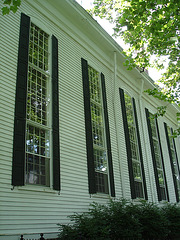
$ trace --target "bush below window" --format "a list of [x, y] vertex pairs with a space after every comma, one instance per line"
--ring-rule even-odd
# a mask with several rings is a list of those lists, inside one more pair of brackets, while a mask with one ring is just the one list
[[60, 230], [59, 239], [64, 240], [89, 240], [111, 240], [109, 239], [118, 240], [124, 239], [135, 240], [161, 240], [180, 239], [180, 207], [176, 204], [172, 204], [166, 203], [161, 207], [153, 203], [149, 203], [143, 200], [138, 203], [133, 203], [123, 199], [119, 201], [109, 201], [108, 205], [103, 205], [96, 203], [91, 204], [89, 211], [81, 214], [76, 213], [70, 217], [72, 224], [68, 224], [66, 225], [60, 224]]

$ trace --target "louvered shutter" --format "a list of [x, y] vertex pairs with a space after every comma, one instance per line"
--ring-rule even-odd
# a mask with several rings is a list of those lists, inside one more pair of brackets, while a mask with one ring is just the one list
[[115, 197], [115, 190], [114, 181], [113, 166], [112, 161], [111, 144], [110, 137], [109, 122], [107, 106], [106, 90], [105, 83], [105, 78], [103, 74], [104, 73], [101, 73], [101, 77], [102, 93], [103, 100], [104, 114], [105, 123], [106, 137], [107, 151], [108, 159], [109, 177], [110, 181], [111, 195], [113, 197]]
[[30, 18], [22, 13], [21, 16], [20, 26], [19, 43], [18, 55], [17, 72], [16, 88], [15, 105], [14, 131], [13, 148], [12, 172], [12, 186], [20, 186], [24, 185], [25, 160], [25, 143], [26, 121], [26, 103], [27, 89], [28, 67], [28, 58], [29, 38]]
[[153, 143], [152, 130], [150, 122], [149, 113], [148, 109], [146, 108], [145, 107], [146, 117], [148, 129], [149, 138], [151, 151], [153, 164], [155, 179], [157, 191], [158, 198], [158, 202], [159, 201], [163, 200], [161, 198], [160, 186], [159, 183], [158, 174], [156, 161], [154, 147]]
[[143, 160], [142, 150], [140, 138], [139, 128], [137, 114], [135, 100], [133, 97], [132, 99], [133, 106], [134, 112], [135, 123], [136, 125], [137, 139], [138, 143], [139, 151], [141, 166], [143, 181], [143, 185], [144, 189], [145, 199], [148, 200], [147, 190], [146, 183], [145, 174]]
[[60, 190], [60, 149], [59, 130], [59, 99], [58, 80], [58, 42], [57, 38], [53, 35], [52, 36], [52, 124], [53, 144], [53, 189], [56, 190]]
[[129, 176], [130, 184], [131, 194], [131, 198], [134, 199], [136, 198], [135, 188], [134, 179], [133, 171], [132, 160], [132, 156], [130, 142], [129, 132], [127, 119], [126, 108], [125, 103], [124, 90], [120, 88], [119, 90], [120, 94], [120, 98], [122, 113], [124, 128], [125, 139], [126, 145], [127, 158], [128, 164]]
[[88, 64], [86, 60], [82, 58], [81, 60], [82, 68], [83, 89], [84, 95], [84, 107], [85, 121], [86, 141], [87, 161], [88, 172], [89, 192], [91, 194], [96, 193], [95, 173], [94, 160], [93, 147], [92, 127], [91, 118], [90, 99], [89, 85], [88, 68]]
[[161, 141], [160, 136], [158, 122], [156, 118], [155, 120], [156, 122], [157, 132], [159, 144], [161, 157], [162, 161], [162, 165], [164, 173], [165, 188], [166, 188], [167, 199], [169, 202], [169, 195], [168, 191], [167, 180], [165, 172], [165, 167], [163, 155], [162, 150]]
[[[172, 154], [171, 151], [170, 142], [168, 132], [167, 125], [165, 122], [164, 125], [166, 137], [168, 149], [170, 161], [172, 174], [173, 176], [174, 187], [175, 189], [176, 201], [179, 202], [179, 196], [177, 184], [176, 180], [176, 176], [174, 167]], [[178, 169], [179, 171], [179, 165], [177, 165]], [[175, 150], [175, 154], [177, 154], [176, 152], [176, 148]]]

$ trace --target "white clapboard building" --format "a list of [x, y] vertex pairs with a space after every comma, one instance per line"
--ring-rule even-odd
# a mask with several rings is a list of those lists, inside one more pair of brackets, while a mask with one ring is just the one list
[[129, 71], [123, 65], [125, 59], [122, 53], [122, 49], [82, 7], [74, 0], [23, 0], [19, 9], [15, 14], [11, 13], [0, 17], [0, 240], [18, 240], [22, 233], [26, 239], [38, 238], [39, 233], [44, 233], [44, 238], [52, 238], [58, 235], [58, 225], [70, 221], [67, 217], [75, 212], [87, 211], [91, 202], [106, 203], [110, 198], [115, 199], [125, 198], [134, 200], [145, 199], [151, 202], [160, 203], [167, 201], [174, 203], [180, 200], [180, 138], [172, 139], [171, 134], [177, 127], [176, 112], [180, 111], [176, 106], [168, 105], [166, 115], [155, 120], [150, 117], [163, 103], [144, 92], [144, 90], [155, 87], [153, 81], [147, 74], [136, 69]]

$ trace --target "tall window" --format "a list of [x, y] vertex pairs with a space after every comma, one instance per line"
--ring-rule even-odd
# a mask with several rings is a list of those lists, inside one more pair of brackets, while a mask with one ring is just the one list
[[160, 200], [168, 200], [168, 197], [165, 173], [163, 161], [160, 145], [159, 133], [158, 132], [157, 120], [153, 118], [153, 114], [149, 113], [149, 119], [151, 127], [152, 135], [152, 143], [153, 143], [152, 147], [154, 151], [154, 164], [155, 172], [157, 172], [157, 177], [158, 185], [160, 192]]
[[[12, 186], [22, 186], [26, 184], [34, 184], [46, 186], [50, 186], [50, 169], [52, 164], [52, 186], [54, 190], [60, 190], [60, 164], [59, 131], [59, 114], [58, 61], [58, 40], [54, 35], [50, 36], [37, 26], [32, 23], [30, 17], [21, 12], [18, 57], [16, 86], [14, 128], [13, 150], [12, 169]], [[50, 162], [50, 149], [51, 147], [51, 165]], [[50, 147], [50, 138], [52, 143]]]
[[172, 138], [173, 131], [170, 127], [165, 124], [165, 128], [167, 140], [169, 153], [171, 164], [172, 171], [174, 183], [176, 196], [177, 202], [179, 202], [180, 200], [180, 172], [178, 160], [176, 150], [175, 141], [173, 137]]
[[31, 22], [30, 31], [29, 54], [28, 84], [27, 95], [27, 102], [26, 125], [26, 169], [25, 180], [27, 184], [38, 184], [48, 186], [50, 185], [50, 122], [49, 117], [50, 97], [49, 80], [50, 82], [49, 67], [49, 35]]
[[95, 172], [96, 184], [97, 192], [108, 193], [109, 193], [108, 181], [107, 160], [107, 150], [105, 138], [105, 128], [103, 112], [103, 106], [101, 90], [100, 75], [96, 70], [89, 66], [88, 67], [89, 82], [90, 94], [90, 108], [91, 112], [92, 130], [93, 144], [94, 162]]
[[101, 193], [109, 194], [113, 197], [115, 197], [115, 192], [114, 179], [112, 159], [110, 134], [108, 114], [107, 101], [106, 96], [105, 77], [103, 73], [98, 72], [88, 64], [87, 60], [81, 58], [82, 70], [83, 89], [84, 95], [84, 109], [85, 123], [86, 143], [87, 165], [88, 174], [89, 192], [90, 194]]
[[141, 162], [140, 157], [138, 142], [136, 125], [135, 121], [134, 112], [133, 106], [132, 99], [129, 95], [125, 93], [124, 95], [125, 99], [125, 103], [127, 119], [128, 128], [129, 134], [129, 138], [131, 151], [133, 175], [134, 180], [135, 192], [136, 197], [143, 198], [144, 198], [143, 179]]

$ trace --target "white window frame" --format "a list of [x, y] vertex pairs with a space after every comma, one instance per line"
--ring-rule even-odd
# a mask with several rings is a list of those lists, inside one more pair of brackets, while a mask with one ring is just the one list
[[[31, 30], [31, 23], [36, 26], [48, 35], [48, 70], [46, 71], [35, 65], [29, 61], [28, 64], [28, 74], [29, 72], [29, 67], [30, 67], [43, 74], [47, 77], [46, 96], [47, 107], [46, 111], [47, 117], [47, 124], [46, 126], [42, 124], [36, 122], [26, 118], [26, 130], [28, 125], [35, 127], [39, 129], [42, 129], [49, 132], [49, 145], [50, 143], [49, 152], [49, 170], [48, 175], [49, 181], [48, 185], [36, 184], [27, 183], [25, 178], [25, 184], [28, 185], [33, 186], [48, 187], [52, 188], [52, 178], [53, 180], [52, 171], [52, 124], [52, 99], [51, 95], [52, 89], [51, 67], [51, 55], [52, 51], [51, 40], [51, 33], [48, 33], [50, 32], [43, 29], [45, 28], [41, 25], [35, 23], [38, 21], [31, 21], [30, 24], [30, 32]], [[25, 177], [26, 175], [26, 163], [25, 165]], [[28, 77], [27, 86], [29, 81], [29, 78]], [[25, 151], [27, 154], [27, 149], [25, 148], [26, 151]], [[27, 162], [26, 158], [25, 157], [25, 162]], [[28, 91], [27, 92], [27, 97], [28, 95]], [[28, 86], [27, 87], [28, 90]]]
[[[172, 159], [173, 163], [172, 163], [174, 167], [174, 174], [176, 178], [177, 188], [178, 193], [179, 197], [179, 201], [180, 199], [180, 173], [178, 167], [179, 165], [178, 160], [176, 155], [175, 146], [175, 142], [173, 138], [172, 139], [173, 132], [171, 128], [167, 125], [168, 137], [169, 137], [170, 149], [172, 157]], [[173, 156], [174, 154], [175, 160], [175, 161], [173, 160]], [[175, 164], [174, 166], [174, 161], [176, 164], [176, 165]], [[176, 166], [176, 168], [175, 170], [175, 166]], [[179, 177], [179, 181], [178, 179]], [[172, 153], [173, 151], [173, 154]]]
[[[99, 106], [101, 109], [102, 119], [103, 137], [104, 145], [105, 146], [101, 147], [94, 143], [94, 139], [92, 139], [93, 143], [93, 155], [94, 153], [94, 149], [96, 149], [100, 151], [104, 151], [106, 154], [106, 167], [107, 165], [106, 173], [103, 173], [103, 171], [98, 171], [95, 169], [95, 175], [97, 171], [98, 174], [99, 173], [106, 175], [107, 175], [107, 187], [108, 192], [102, 192], [97, 189], [97, 193], [100, 194], [110, 194], [110, 187], [109, 174], [108, 157], [107, 147], [106, 138], [105, 124], [104, 113], [103, 99], [102, 94], [102, 88], [101, 81], [100, 72], [93, 67], [89, 64], [88, 65], [88, 76], [89, 74], [89, 68], [90, 68], [97, 73], [98, 73], [98, 78], [100, 94], [100, 103], [97, 102], [92, 99], [91, 98], [91, 89], [88, 90], [90, 91], [90, 104], [92, 103]], [[92, 117], [92, 113], [91, 111], [91, 115], [92, 133], [92, 137], [93, 135], [93, 124]], [[90, 88], [90, 76], [89, 78], [89, 88]], [[96, 188], [97, 186], [97, 180], [95, 180]], [[95, 157], [94, 160], [94, 165], [96, 165], [95, 161]], [[94, 167], [96, 168], [96, 166]], [[91, 110], [91, 107], [90, 108]]]
[[[159, 186], [160, 190], [160, 195], [161, 193], [161, 188], [164, 188], [165, 194], [166, 199], [162, 199], [163, 200], [168, 201], [168, 196], [166, 182], [165, 171], [163, 167], [163, 163], [162, 154], [160, 149], [160, 145], [157, 129], [157, 124], [154, 118], [152, 113], [149, 112], [150, 119], [150, 123], [152, 131], [152, 136], [154, 152], [155, 156], [156, 166], [158, 177]], [[161, 171], [162, 173], [163, 179], [163, 183], [165, 184], [161, 184], [159, 180], [159, 176], [158, 171]], [[158, 167], [156, 156], [157, 155], [160, 157], [161, 163], [160, 161], [161, 167]], [[154, 141], [156, 141], [158, 145], [158, 152], [157, 154], [156, 149], [155, 146]], [[152, 120], [154, 125], [155, 131], [155, 132], [153, 131]], [[162, 194], [161, 197], [162, 198]]]
[[[142, 189], [143, 197], [135, 197], [137, 198], [141, 198], [145, 199], [144, 185], [142, 169], [140, 155], [139, 149], [139, 145], [137, 133], [137, 130], [134, 113], [134, 108], [131, 95], [126, 91], [124, 91], [125, 104], [126, 108], [126, 115], [127, 113], [127, 103], [125, 95], [126, 97], [126, 95], [130, 98], [131, 102], [132, 113], [133, 123], [134, 124], [130, 124], [132, 125], [130, 126], [129, 120], [128, 122], [128, 116], [127, 114], [127, 119], [128, 129], [129, 131], [129, 127], [134, 127], [133, 128], [135, 132], [136, 140], [135, 145], [136, 143], [137, 157], [138, 159], [133, 158], [133, 153], [132, 156], [132, 160], [131, 158], [132, 164], [132, 168], [133, 166], [133, 162], [134, 162], [138, 163], [140, 167], [141, 179], [142, 180], [138, 179], [135, 179], [134, 173], [134, 169], [133, 171], [134, 181], [134, 185], [137, 181], [138, 182], [142, 184]], [[131, 150], [131, 154], [132, 152], [132, 147], [131, 143], [130, 132], [129, 133], [129, 138]], [[136, 187], [135, 189], [135, 194], [136, 192]]]

